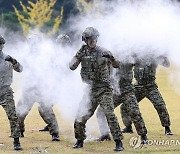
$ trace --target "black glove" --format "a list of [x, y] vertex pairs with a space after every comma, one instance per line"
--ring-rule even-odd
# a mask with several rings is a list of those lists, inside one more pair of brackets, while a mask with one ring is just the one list
[[156, 59], [158, 59], [158, 63], [166, 67], [169, 67], [170, 65], [170, 63], [167, 57], [165, 56], [160, 56]]
[[6, 55], [5, 61], [7, 61], [13, 64], [14, 66], [17, 62], [17, 60], [8, 55], [7, 57]]
[[114, 58], [111, 53], [106, 52], [102, 54], [102, 57], [107, 58], [111, 60], [114, 60]]

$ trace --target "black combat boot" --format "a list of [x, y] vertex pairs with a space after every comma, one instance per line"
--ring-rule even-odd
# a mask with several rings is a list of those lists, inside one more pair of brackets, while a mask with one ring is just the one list
[[52, 141], [60, 141], [59, 135], [57, 133], [53, 133], [55, 134], [52, 134]]
[[146, 135], [141, 135], [141, 144], [147, 144], [148, 142], [148, 140]]
[[115, 140], [116, 144], [116, 146], [114, 150], [115, 151], [123, 151], [124, 150], [122, 141], [120, 140]]
[[24, 137], [24, 132], [22, 131], [20, 131], [20, 137]]
[[129, 134], [133, 133], [132, 126], [130, 125], [128, 126], [123, 129], [122, 128], [122, 133], [131, 133]]
[[165, 134], [168, 135], [173, 135], [173, 133], [171, 131], [169, 126], [165, 126]]
[[78, 141], [74, 144], [73, 148], [82, 148], [83, 146], [83, 140], [76, 140]]
[[103, 135], [99, 137], [96, 141], [110, 141], [111, 139], [110, 135], [108, 134], [104, 135]]
[[11, 138], [13, 138], [13, 136], [11, 135], [8, 136]]
[[14, 138], [14, 150], [22, 150], [22, 148], [20, 144], [19, 138]]
[[39, 129], [39, 131], [49, 131], [48, 125], [43, 128], [44, 129]]

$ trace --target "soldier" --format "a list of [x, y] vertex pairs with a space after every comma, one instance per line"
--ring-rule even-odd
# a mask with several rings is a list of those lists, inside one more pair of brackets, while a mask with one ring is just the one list
[[[25, 119], [32, 107], [35, 102], [38, 102], [39, 106], [38, 105], [38, 110], [40, 115], [44, 121], [48, 126], [48, 130], [50, 134], [52, 137], [52, 141], [60, 141], [59, 134], [59, 128], [54, 112], [52, 108], [52, 104], [51, 104], [46, 100], [43, 97], [43, 95], [40, 88], [38, 88], [42, 85], [38, 85], [36, 84], [41, 84], [41, 80], [40, 78], [35, 72], [34, 68], [31, 68], [30, 64], [28, 64], [28, 66], [26, 74], [27, 74], [26, 78], [27, 82], [31, 82], [31, 83], [28, 87], [26, 84], [23, 88], [23, 91], [20, 99], [17, 105], [17, 114], [19, 118], [19, 122], [20, 128], [21, 137], [24, 137], [25, 126], [24, 121]], [[36, 54], [37, 50], [38, 50], [37, 43], [38, 42], [34, 42], [34, 38], [36, 40], [38, 36], [35, 35], [35, 36], [30, 37], [28, 41], [32, 43], [31, 46], [33, 51], [31, 51], [32, 53], [30, 54]], [[32, 73], [33, 75], [38, 81], [37, 80], [34, 84], [31, 80]], [[31, 72], [29, 69], [32, 69]], [[33, 58], [36, 56], [32, 57]], [[30, 71], [30, 75], [29, 73]]]
[[[71, 46], [71, 41], [70, 37], [66, 34], [62, 34], [58, 35], [58, 37], [56, 39], [56, 43], [61, 46], [64, 47]], [[46, 125], [44, 128], [39, 130], [40, 131], [49, 131], [49, 125]]]
[[[128, 62], [128, 59], [126, 59], [120, 62], [120, 66], [117, 72], [116, 77], [118, 78], [119, 84], [120, 94], [114, 94], [114, 98], [113, 96], [114, 102], [114, 106], [115, 108], [121, 104], [122, 102], [122, 104], [132, 119], [132, 120], [135, 125], [138, 135], [140, 135], [142, 144], [145, 144], [147, 140], [147, 135], [146, 137], [147, 131], [145, 124], [140, 112], [137, 100], [133, 91], [134, 88], [132, 83], [133, 77], [133, 68], [134, 64], [132, 62]], [[102, 136], [97, 140], [99, 141], [110, 140], [109, 129], [105, 115], [103, 109], [100, 107], [99, 107], [96, 114], [98, 123], [99, 124], [99, 128]]]
[[[114, 113], [114, 108], [112, 94], [112, 88], [110, 82], [110, 76], [109, 69], [111, 65], [116, 68], [120, 65], [119, 64], [110, 52], [98, 46], [96, 46], [99, 35], [98, 31], [92, 27], [87, 27], [82, 35], [82, 39], [87, 45], [83, 45], [73, 58], [70, 64], [70, 69], [75, 70], [81, 62], [81, 76], [82, 80], [90, 86], [90, 100], [89, 105], [90, 109], [83, 115], [79, 111], [74, 124], [75, 137], [77, 141], [73, 147], [74, 148], [83, 148], [83, 143], [86, 138], [85, 131], [85, 126], [87, 121], [94, 113], [99, 104], [103, 109], [109, 125], [113, 138], [116, 143], [115, 151], [120, 151], [124, 150], [122, 142], [123, 136], [120, 129], [116, 115]], [[80, 105], [79, 110], [83, 109]]]
[[[155, 80], [156, 78], [156, 71], [158, 64], [160, 64], [165, 67], [169, 67], [170, 65], [169, 61], [168, 61], [167, 57], [163, 56], [158, 56], [160, 57], [156, 58], [152, 55], [146, 55], [146, 57], [140, 58], [137, 57], [137, 61], [134, 68], [134, 76], [136, 80], [135, 87], [135, 94], [138, 102], [145, 98], [148, 98], [154, 106], [159, 116], [162, 126], [165, 127], [165, 134], [168, 135], [173, 135], [173, 134], [170, 129], [170, 120], [166, 105], [163, 99], [161, 94], [158, 89], [158, 87]], [[124, 133], [130, 133], [132, 132], [131, 121], [132, 118], [128, 115], [125, 106], [121, 105], [121, 113], [123, 122], [126, 127], [123, 130]]]
[[4, 109], [5, 110], [9, 120], [10, 124], [11, 132], [12, 132], [12, 136], [14, 139], [14, 150], [22, 150], [19, 139], [20, 135], [20, 131], [18, 122], [18, 118], [16, 114], [15, 105], [12, 88], [10, 87], [12, 82], [13, 76], [13, 69], [18, 72], [22, 72], [22, 68], [23, 69], [19, 62], [17, 62], [17, 60], [8, 55], [5, 55], [2, 50], [4, 46], [5, 42], [4, 38], [1, 35], [0, 37], [0, 104]]
[[71, 45], [71, 41], [70, 37], [66, 34], [62, 34], [58, 35], [58, 36], [56, 40], [56, 43], [61, 45], [62, 46], [70, 46]]

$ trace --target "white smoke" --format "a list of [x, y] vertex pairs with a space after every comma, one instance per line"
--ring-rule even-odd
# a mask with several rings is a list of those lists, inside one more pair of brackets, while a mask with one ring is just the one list
[[180, 38], [180, 3], [176, 1], [166, 0], [118, 0], [106, 3], [102, 1], [94, 0], [94, 5], [101, 6], [98, 13], [93, 7], [90, 13], [84, 16], [80, 16], [79, 18], [72, 19], [72, 29], [76, 30], [77, 34], [81, 33], [87, 27], [94, 27], [100, 32], [100, 36], [98, 42], [99, 45], [108, 49], [121, 60], [125, 59], [133, 53], [136, 53], [143, 57], [147, 56], [151, 53], [158, 57], [158, 56], [163, 55], [168, 56], [172, 65], [175, 65], [177, 67], [176, 72], [169, 70], [170, 78], [176, 88], [179, 89], [180, 81], [179, 83], [180, 71], [180, 46], [179, 42]]
[[[22, 73], [15, 73], [14, 76], [13, 89], [14, 87], [16, 103], [24, 96], [24, 91], [28, 91], [25, 93], [29, 93], [30, 99], [35, 102], [45, 102], [47, 106], [51, 106], [53, 104], [57, 104], [58, 107], [63, 118], [67, 120], [73, 120], [76, 114], [79, 102], [80, 102], [83, 95], [84, 85], [81, 81], [79, 73], [79, 69], [73, 72], [69, 68], [69, 62], [76, 52], [77, 48], [73, 47], [63, 47], [55, 42], [55, 40], [48, 39], [39, 32], [35, 31], [34, 34], [30, 34], [30, 38], [26, 40], [15, 40], [16, 43], [10, 41], [5, 44], [4, 52], [13, 56], [22, 64], [24, 69]], [[27, 107], [29, 102], [25, 100], [24, 102], [24, 106], [21, 106], [20, 110], [19, 110], [22, 114], [27, 111]], [[35, 89], [32, 95], [28, 90], [35, 87], [39, 90], [39, 95]], [[14, 34], [14, 40], [16, 37]]]
[[[94, 0], [94, 5], [102, 6], [97, 13], [92, 8], [91, 13], [85, 16], [80, 16], [77, 23], [77, 19], [72, 19], [73, 24], [72, 28], [76, 29], [80, 33], [87, 27], [91, 26], [95, 28], [100, 32], [99, 45], [100, 45], [110, 50], [115, 55], [121, 59], [125, 59], [129, 55], [132, 53], [136, 53], [142, 56], [147, 56], [150, 52], [157, 56], [164, 55], [168, 56], [172, 65], [174, 65], [180, 69], [180, 47], [179, 43], [180, 37], [180, 3], [174, 0], [118, 0], [110, 2], [103, 2], [98, 0]], [[174, 72], [170, 72], [172, 79], [178, 81], [179, 75], [177, 71], [176, 72], [172, 71]]]
[[[165, 0], [141, 0], [137, 1], [129, 0], [118, 0], [115, 2], [104, 2], [96, 1], [95, 5], [101, 6], [98, 13], [93, 10], [90, 14], [71, 19], [71, 23], [69, 29], [76, 31], [77, 37], [76, 35], [77, 40], [73, 40], [73, 44], [72, 47], [62, 47], [56, 44], [54, 39], [47, 39], [46, 37], [42, 36], [41, 40], [36, 40], [37, 46], [37, 51], [33, 52], [32, 50], [32, 46], [33, 45], [22, 39], [18, 41], [16, 35], [12, 35], [11, 42], [6, 43], [4, 52], [10, 54], [21, 62], [24, 67], [24, 71], [20, 74], [15, 75], [14, 83], [16, 100], [18, 100], [24, 89], [33, 86], [38, 86], [43, 95], [43, 99], [47, 101], [50, 104], [59, 104], [57, 105], [64, 120], [74, 119], [80, 102], [83, 97], [83, 93], [87, 93], [84, 85], [81, 80], [79, 71], [80, 67], [76, 71], [71, 71], [68, 66], [71, 59], [82, 44], [80, 36], [86, 27], [95, 27], [100, 32], [99, 45], [108, 49], [118, 57], [122, 57], [134, 52], [145, 55], [150, 51], [157, 55], [165, 54], [169, 56], [170, 61], [177, 66], [179, 72], [180, 64], [180, 46], [179, 42], [180, 38], [180, 4], [175, 1]], [[173, 71], [173, 79], [179, 79], [180, 74], [174, 73]], [[16, 43], [11, 43], [13, 39]], [[5, 32], [0, 29], [0, 32]]]

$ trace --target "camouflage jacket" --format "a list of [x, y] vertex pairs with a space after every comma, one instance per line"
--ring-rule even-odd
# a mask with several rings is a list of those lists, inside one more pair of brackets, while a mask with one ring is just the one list
[[12, 82], [13, 76], [13, 69], [18, 72], [22, 72], [22, 67], [18, 62], [14, 65], [13, 66], [10, 62], [6, 61], [5, 60], [5, 59], [7, 55], [5, 55], [1, 50], [0, 52], [0, 89], [6, 86], [10, 86]]
[[120, 63], [119, 69], [118, 70], [116, 74], [117, 77], [119, 81], [120, 94], [121, 93], [127, 92], [133, 90], [133, 86], [132, 82], [133, 78], [133, 64], [129, 63]]
[[110, 55], [112, 56], [111, 52], [110, 52], [107, 50], [98, 46], [97, 46], [91, 52], [88, 48], [87, 45], [83, 45], [73, 58], [70, 64], [70, 68], [71, 70], [75, 70], [81, 62], [81, 77], [84, 82], [91, 84], [95, 84], [97, 85], [99, 83], [106, 83], [110, 85], [110, 67], [111, 65], [116, 68], [119, 67], [119, 62], [114, 59], [114, 61], [113, 62], [108, 59], [110, 58], [106, 58], [102, 56], [105, 55]]
[[139, 58], [136, 62], [134, 69], [134, 76], [137, 82], [137, 84], [142, 85], [147, 85], [153, 83], [155, 83], [156, 77], [156, 72], [158, 65], [159, 64], [160, 64], [165, 67], [168, 67], [170, 65], [168, 59], [166, 57], [162, 56], [156, 57], [158, 58], [152, 57], [150, 57], [146, 56], [148, 57], [140, 60]]

